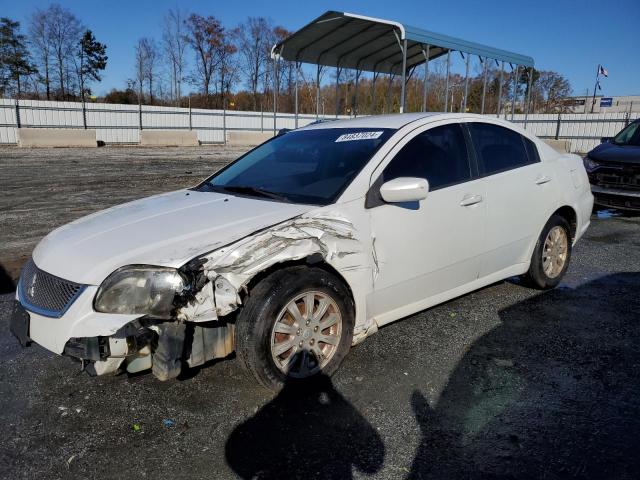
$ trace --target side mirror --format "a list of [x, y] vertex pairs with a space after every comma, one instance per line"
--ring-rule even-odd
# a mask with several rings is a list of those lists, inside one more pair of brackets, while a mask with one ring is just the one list
[[380, 188], [380, 195], [385, 202], [391, 203], [414, 202], [425, 199], [429, 190], [429, 185], [427, 180], [423, 178], [405, 177], [399, 177], [383, 184]]
[[602, 137], [601, 139], [601, 143], [610, 143], [612, 139], [612, 137]]

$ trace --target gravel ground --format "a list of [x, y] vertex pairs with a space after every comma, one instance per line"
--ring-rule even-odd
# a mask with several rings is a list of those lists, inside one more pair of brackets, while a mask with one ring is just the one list
[[34, 150], [6, 147], [0, 147], [0, 203], [0, 263], [14, 279], [19, 273], [19, 269], [40, 239], [52, 230], [77, 218], [108, 207], [154, 194], [194, 185], [246, 151], [243, 147], [202, 146], [204, 147], [177, 148], [106, 147], [88, 150], [79, 148], [40, 149]]
[[[80, 372], [79, 365], [35, 346], [22, 350], [7, 331], [12, 294], [0, 295], [0, 478], [8, 478], [351, 478], [601, 478], [634, 479], [640, 470], [640, 355], [637, 348], [640, 338], [640, 217], [600, 218], [596, 215], [585, 238], [577, 245], [568, 274], [559, 288], [543, 293], [529, 289], [512, 280], [496, 284], [387, 326], [352, 351], [337, 374], [303, 390], [287, 387], [276, 397], [256, 386], [233, 360], [216, 362], [172, 382], [160, 383], [151, 374], [92, 378]], [[17, 149], [0, 151], [3, 188], [0, 262], [18, 264], [48, 229], [91, 211], [132, 198], [192, 183], [236, 154], [215, 147], [187, 150], [97, 149], [90, 166], [82, 165], [83, 150], [46, 151], [33, 160]], [[126, 179], [112, 169], [128, 167]], [[23, 172], [20, 163], [32, 166]]]

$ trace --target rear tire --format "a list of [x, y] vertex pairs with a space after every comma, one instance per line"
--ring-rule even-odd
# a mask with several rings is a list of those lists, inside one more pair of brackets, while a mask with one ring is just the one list
[[236, 354], [242, 365], [263, 386], [272, 390], [279, 390], [288, 382], [300, 381], [319, 374], [332, 375], [337, 369], [348, 352], [352, 343], [354, 322], [354, 306], [349, 292], [343, 283], [334, 275], [320, 268], [301, 266], [295, 266], [279, 270], [263, 279], [251, 289], [243, 307], [239, 314], [236, 327]]
[[559, 215], [553, 215], [542, 230], [533, 252], [529, 270], [525, 276], [525, 281], [534, 288], [543, 289], [550, 289], [556, 287], [562, 279], [568, 267], [571, 258], [572, 242], [570, 225], [565, 218]]

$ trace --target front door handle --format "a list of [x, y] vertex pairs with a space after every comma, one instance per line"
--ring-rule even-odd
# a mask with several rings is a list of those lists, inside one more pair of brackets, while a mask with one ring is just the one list
[[482, 202], [483, 199], [481, 195], [465, 195], [461, 201], [460, 202], [460, 206], [469, 206]]
[[547, 176], [543, 175], [539, 175], [535, 182], [537, 185], [541, 185], [547, 183], [551, 181], [551, 178]]

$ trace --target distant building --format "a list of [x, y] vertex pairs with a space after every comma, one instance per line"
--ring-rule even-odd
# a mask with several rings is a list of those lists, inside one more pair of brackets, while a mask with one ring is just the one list
[[591, 113], [591, 107], [593, 103], [593, 113], [610, 113], [633, 112], [640, 112], [640, 95], [620, 96], [610, 96], [596, 95], [594, 104], [592, 96], [576, 96], [565, 99], [565, 104], [572, 113]]

